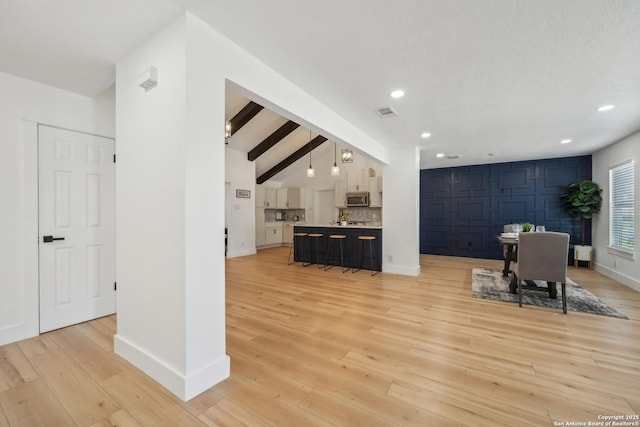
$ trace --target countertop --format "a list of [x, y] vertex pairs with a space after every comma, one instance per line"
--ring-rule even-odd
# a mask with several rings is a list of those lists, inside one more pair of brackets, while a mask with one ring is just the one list
[[364, 229], [383, 229], [382, 225], [376, 223], [372, 223], [378, 225], [372, 225], [366, 224], [360, 225], [354, 224], [350, 224], [346, 226], [340, 226], [339, 224], [335, 223], [316, 224], [312, 223], [308, 223], [304, 224], [293, 224], [298, 225], [306, 227], [311, 227], [334, 228], [341, 228]]

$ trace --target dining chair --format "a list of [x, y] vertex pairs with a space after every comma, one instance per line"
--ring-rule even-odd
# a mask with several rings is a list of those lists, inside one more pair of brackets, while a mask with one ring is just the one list
[[[513, 224], [506, 224], [504, 225], [503, 226], [503, 232], [506, 233], [514, 233]], [[513, 247], [515, 248], [512, 248], [513, 253], [512, 256], [512, 261], [518, 260], [517, 259], [517, 247]], [[507, 250], [508, 250], [507, 246], [503, 246], [503, 256], [506, 257], [507, 255]]]
[[[519, 233], [518, 260], [513, 266], [513, 280], [517, 281], [517, 287], [519, 306], [522, 307], [523, 281], [532, 280], [547, 281], [548, 290], [551, 298], [555, 293], [556, 283], [561, 283], [563, 313], [567, 314], [566, 301], [566, 289], [569, 240], [570, 236], [566, 233], [552, 232], [538, 233], [537, 232]], [[527, 289], [536, 288], [527, 286]]]

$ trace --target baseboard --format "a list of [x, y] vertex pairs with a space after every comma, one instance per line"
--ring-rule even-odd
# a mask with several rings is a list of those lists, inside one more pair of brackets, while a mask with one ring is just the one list
[[271, 248], [285, 246], [281, 243], [277, 243], [275, 244], [267, 244], [259, 246], [256, 246], [256, 250], [266, 249]]
[[6, 345], [33, 337], [38, 336], [39, 332], [37, 326], [29, 325], [25, 322], [17, 324], [11, 325], [0, 328], [0, 346]]
[[230, 374], [230, 358], [225, 355], [200, 369], [187, 375], [182, 374], [173, 368], [119, 335], [115, 334], [114, 339], [114, 352], [119, 355], [151, 377], [175, 395], [185, 402], [227, 378]]
[[619, 273], [601, 264], [595, 263], [595, 270], [615, 280], [636, 291], [640, 293], [640, 281], [625, 275]]
[[383, 272], [388, 273], [403, 275], [410, 276], [419, 276], [421, 269], [420, 265], [412, 266], [406, 266], [388, 263], [383, 263], [382, 270]]
[[234, 251], [229, 251], [226, 256], [228, 258], [232, 258], [245, 256], [254, 255], [256, 254], [256, 249], [254, 248], [248, 248], [250, 249], [245, 249]]

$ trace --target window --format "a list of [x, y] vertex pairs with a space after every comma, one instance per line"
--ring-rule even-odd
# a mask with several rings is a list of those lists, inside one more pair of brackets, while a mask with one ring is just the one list
[[610, 247], [626, 252], [633, 253], [634, 251], [635, 228], [634, 195], [634, 161], [628, 162], [610, 169], [610, 224], [609, 243]]

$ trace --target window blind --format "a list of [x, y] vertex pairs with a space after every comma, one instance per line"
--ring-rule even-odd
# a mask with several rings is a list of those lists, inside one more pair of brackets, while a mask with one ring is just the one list
[[635, 246], [634, 241], [635, 237], [634, 186], [634, 162], [630, 161], [617, 167], [610, 169], [610, 240], [609, 245], [613, 248], [628, 252], [633, 252]]

